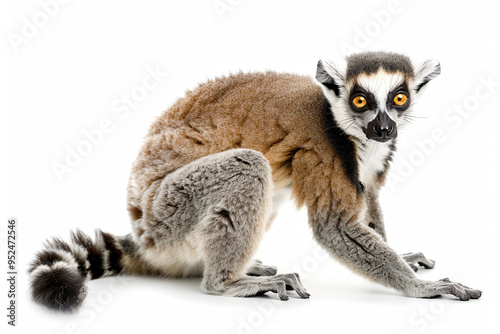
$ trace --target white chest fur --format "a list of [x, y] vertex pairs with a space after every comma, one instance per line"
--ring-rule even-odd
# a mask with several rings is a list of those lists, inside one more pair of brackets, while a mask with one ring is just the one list
[[362, 182], [369, 187], [373, 183], [376, 177], [377, 173], [383, 171], [389, 154], [391, 150], [389, 143], [381, 143], [370, 140], [368, 140], [363, 143], [356, 143], [357, 147], [357, 156], [359, 179]]

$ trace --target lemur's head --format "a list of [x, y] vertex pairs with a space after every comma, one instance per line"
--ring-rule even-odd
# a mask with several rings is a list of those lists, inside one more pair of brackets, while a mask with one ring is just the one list
[[332, 106], [332, 110], [337, 123], [345, 132], [362, 140], [373, 140], [379, 142], [386, 142], [396, 138], [398, 133], [398, 127], [408, 122], [408, 117], [414, 103], [422, 92], [425, 85], [440, 74], [440, 63], [436, 60], [428, 60], [416, 65], [406, 56], [394, 53], [384, 52], [365, 52], [346, 57], [346, 66], [340, 67], [331, 62], [322, 60], [318, 62], [316, 78], [321, 84], [325, 95]]

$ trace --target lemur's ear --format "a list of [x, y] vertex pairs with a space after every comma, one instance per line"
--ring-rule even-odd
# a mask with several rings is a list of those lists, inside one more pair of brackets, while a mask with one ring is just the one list
[[340, 71], [334, 63], [327, 61], [323, 60], [319, 60], [317, 66], [316, 79], [325, 87], [330, 90], [334, 92], [337, 97], [341, 96], [340, 95], [341, 88], [344, 84], [344, 78]]
[[415, 92], [419, 92], [423, 86], [424, 86], [431, 80], [437, 77], [441, 73], [441, 69], [440, 62], [435, 59], [431, 59], [424, 61], [415, 67], [415, 77], [414, 86]]

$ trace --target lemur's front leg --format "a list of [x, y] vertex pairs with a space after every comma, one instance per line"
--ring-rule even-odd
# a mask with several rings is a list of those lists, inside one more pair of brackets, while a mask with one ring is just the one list
[[387, 245], [381, 237], [370, 228], [359, 221], [358, 213], [351, 212], [347, 210], [339, 210], [333, 207], [323, 212], [315, 208], [309, 208], [309, 218], [315, 237], [319, 243], [335, 257], [356, 271], [380, 283], [400, 291], [409, 296], [426, 298], [449, 294], [453, 295], [463, 300], [476, 299], [481, 296], [481, 291], [444, 279], [437, 281], [427, 281], [418, 278], [408, 264], [393, 250]]
[[[371, 188], [367, 188], [365, 194], [366, 206], [367, 210], [364, 219], [365, 224], [379, 234], [386, 243], [387, 239], [383, 216], [378, 197], [378, 191]], [[413, 253], [402, 254], [401, 256], [415, 272], [418, 271], [419, 267], [420, 266], [426, 269], [431, 269], [435, 266], [435, 261], [428, 259], [420, 252]]]
[[379, 203], [378, 196], [378, 190], [377, 190], [370, 187], [365, 190], [366, 212], [364, 219], [366, 225], [371, 228], [381, 236], [383, 240], [387, 242], [387, 238], [386, 233], [382, 211]]

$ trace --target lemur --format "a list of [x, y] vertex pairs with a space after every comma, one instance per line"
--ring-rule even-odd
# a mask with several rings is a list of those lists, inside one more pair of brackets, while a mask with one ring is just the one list
[[127, 203], [133, 231], [125, 236], [117, 236], [97, 230], [95, 241], [79, 230], [72, 233], [70, 243], [58, 238], [51, 239], [36, 256], [29, 269], [33, 300], [57, 310], [74, 311], [81, 305], [86, 292], [86, 283], [90, 280], [123, 273], [183, 277], [202, 276], [201, 289], [210, 294], [246, 297], [272, 292], [282, 300], [289, 300], [288, 290], [294, 290], [301, 299], [310, 297], [296, 273], [277, 274], [277, 269], [252, 258], [277, 212], [279, 204], [275, 200], [283, 190], [289, 189], [298, 208], [307, 207], [309, 225], [316, 240], [327, 252], [359, 274], [411, 297], [431, 297], [450, 294], [464, 300], [480, 298], [482, 292], [449, 280], [429, 281], [418, 278], [415, 273], [418, 267], [432, 268], [435, 264], [420, 253], [412, 253], [401, 256], [388, 246], [378, 195], [387, 175], [396, 145], [397, 130], [408, 123], [408, 116], [429, 81], [440, 74], [440, 63], [434, 60], [416, 63], [404, 55], [387, 52], [363, 52], [346, 57], [344, 67], [322, 59], [317, 63], [316, 81], [311, 77], [287, 73], [238, 73], [210, 80], [189, 91], [155, 120], [133, 165], [128, 186]]

